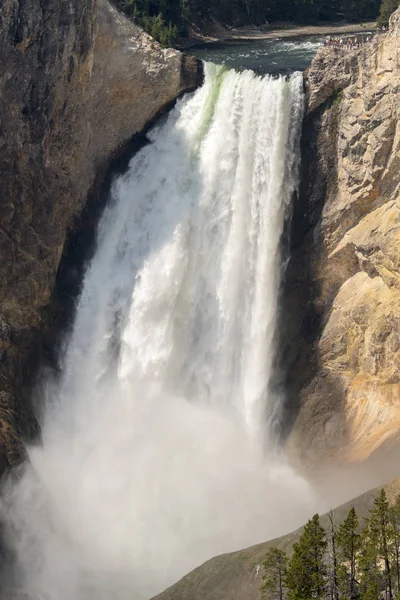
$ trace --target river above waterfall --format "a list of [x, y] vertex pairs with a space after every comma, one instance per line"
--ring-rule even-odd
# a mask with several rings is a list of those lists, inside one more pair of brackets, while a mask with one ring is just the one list
[[189, 53], [194, 55], [203, 60], [225, 65], [230, 68], [252, 70], [259, 74], [288, 74], [308, 68], [318, 49], [324, 42], [327, 36], [308, 36], [310, 37], [259, 40], [209, 43], [190, 49]]

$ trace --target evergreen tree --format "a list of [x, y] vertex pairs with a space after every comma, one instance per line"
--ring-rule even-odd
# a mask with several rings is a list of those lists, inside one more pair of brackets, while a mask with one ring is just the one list
[[383, 0], [381, 4], [380, 9], [378, 20], [378, 26], [380, 27], [388, 25], [390, 16], [399, 6], [400, 0]]
[[370, 523], [375, 526], [378, 531], [379, 549], [379, 554], [384, 563], [385, 581], [385, 593], [387, 600], [392, 600], [393, 596], [392, 589], [392, 578], [390, 562], [390, 547], [393, 536], [393, 530], [390, 522], [389, 503], [384, 489], [382, 489], [378, 497], [374, 500], [375, 508], [370, 513]]
[[396, 498], [394, 505], [390, 509], [390, 519], [392, 527], [393, 533], [394, 564], [394, 572], [395, 586], [397, 597], [400, 593], [400, 494]]
[[293, 545], [293, 555], [288, 566], [286, 578], [286, 585], [288, 589], [288, 596], [289, 600], [318, 600], [323, 598], [327, 582], [327, 575], [324, 560], [327, 544], [325, 530], [321, 527], [318, 513], [306, 524], [303, 533], [298, 542]]
[[337, 540], [339, 559], [340, 564], [339, 571], [339, 586], [342, 596], [351, 600], [358, 598], [358, 587], [356, 579], [357, 565], [357, 559], [361, 544], [360, 539], [360, 535], [358, 532], [359, 523], [355, 509], [352, 507], [343, 523], [339, 527], [336, 538]]
[[367, 520], [366, 524], [361, 533], [360, 543], [361, 549], [359, 562], [360, 578], [360, 595], [363, 600], [379, 600], [382, 587], [382, 574], [379, 563], [379, 528], [374, 520]]
[[284, 600], [286, 597], [286, 590], [285, 581], [287, 569], [288, 558], [285, 552], [275, 547], [274, 547], [269, 550], [263, 563], [265, 573], [263, 577], [263, 582], [260, 589], [262, 598], [270, 600]]
[[336, 534], [334, 520], [334, 516], [332, 511], [330, 511], [329, 515], [330, 524], [331, 526], [329, 534], [329, 563], [328, 568], [329, 592], [330, 600], [339, 600], [338, 565], [336, 543]]

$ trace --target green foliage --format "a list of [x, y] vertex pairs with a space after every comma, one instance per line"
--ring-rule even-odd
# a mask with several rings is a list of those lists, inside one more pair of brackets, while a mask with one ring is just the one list
[[263, 565], [265, 573], [263, 577], [263, 582], [260, 589], [262, 599], [269, 600], [283, 600], [286, 596], [286, 591], [285, 580], [287, 572], [288, 557], [285, 552], [277, 548], [273, 547], [268, 552]]
[[379, 533], [375, 523], [367, 521], [366, 525], [362, 531], [361, 538], [361, 551], [359, 559], [360, 587], [360, 596], [365, 600], [379, 600], [379, 592], [382, 587], [383, 581], [381, 567], [379, 563], [378, 550]]
[[304, 531], [298, 542], [293, 545], [293, 555], [288, 565], [286, 579], [286, 585], [289, 591], [288, 596], [288, 600], [318, 600], [323, 598], [327, 582], [327, 570], [324, 560], [327, 544], [325, 531], [319, 521], [319, 516], [317, 513], [305, 526]]
[[[188, 19], [190, 15], [190, 10], [188, 0], [116, 0], [117, 7], [131, 18], [164, 47], [172, 46], [176, 43], [180, 33], [184, 33], [184, 21]], [[176, 22], [176, 14], [180, 15], [181, 26], [182, 32]]]
[[361, 546], [361, 538], [358, 532], [359, 524], [355, 509], [352, 506], [345, 520], [340, 526], [336, 536], [338, 548], [339, 567], [338, 571], [338, 575], [340, 596], [352, 600], [358, 599], [358, 583], [356, 577], [356, 564]]
[[160, 42], [161, 45], [165, 47], [173, 46], [178, 36], [178, 28], [170, 22], [166, 25], [162, 13], [157, 14], [159, 15], [149, 16], [145, 15], [140, 18], [140, 23], [144, 30], [148, 33], [155, 39]]
[[380, 27], [388, 25], [391, 14], [398, 8], [400, 4], [400, 0], [382, 0], [382, 5], [381, 3], [380, 10], [378, 20], [378, 26]]
[[376, 507], [370, 512], [369, 527], [376, 531], [378, 546], [377, 544], [378, 558], [384, 563], [384, 575], [385, 579], [384, 584], [386, 592], [386, 596], [388, 600], [392, 600], [393, 596], [392, 589], [391, 558], [391, 548], [393, 537], [393, 530], [390, 518], [390, 509], [388, 499], [383, 488], [374, 503]]
[[[351, 20], [371, 19], [377, 16], [381, 0], [114, 0], [120, 9], [139, 24], [149, 33], [164, 45], [174, 45], [179, 37], [187, 35], [189, 25], [193, 24], [205, 30], [212, 20], [217, 20], [223, 24], [237, 26], [251, 24], [261, 25], [267, 22], [283, 21], [316, 23], [321, 20], [327, 21], [345, 18]], [[399, 0], [383, 0], [381, 10], [382, 25], [386, 23], [390, 14], [399, 4]]]
[[285, 553], [276, 548], [270, 549], [264, 563], [265, 574], [261, 588], [262, 599], [270, 600], [400, 600], [400, 495], [391, 507], [383, 488], [374, 502], [374, 506], [361, 529], [355, 509], [351, 508], [345, 520], [336, 528], [333, 513], [329, 514], [330, 524], [328, 537], [320, 524], [318, 515], [314, 516], [307, 524], [298, 542], [293, 545], [293, 555], [288, 563]]
[[393, 571], [396, 591], [397, 593], [396, 597], [399, 599], [400, 593], [400, 496], [397, 496], [394, 505], [390, 509], [389, 517], [391, 522], [393, 534], [393, 541], [392, 545], [393, 551]]
[[336, 90], [333, 95], [333, 105], [336, 106], [340, 105], [341, 102], [343, 98], [343, 91], [341, 90]]
[[181, 16], [184, 21], [189, 21], [191, 17], [191, 12], [189, 2], [189, 0], [180, 0], [180, 10]]

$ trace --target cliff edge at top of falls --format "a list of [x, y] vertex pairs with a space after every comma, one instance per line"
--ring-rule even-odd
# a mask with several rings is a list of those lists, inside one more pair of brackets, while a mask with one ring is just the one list
[[0, 337], [0, 471], [19, 462], [23, 453], [22, 437], [32, 435], [34, 426], [29, 399], [33, 377], [42, 352], [44, 332], [51, 327], [51, 311], [47, 310], [54, 292], [56, 276], [68, 236], [86, 205], [90, 189], [103, 178], [110, 157], [182, 93], [198, 86], [202, 78], [201, 63], [174, 50], [164, 49], [118, 12], [105, 0], [66, 0], [62, 2], [31, 0], [3, 0], [0, 18], [0, 54], [2, 58], [0, 77], [0, 170], [2, 197], [0, 208]]
[[[302, 171], [299, 197], [295, 205], [292, 235], [292, 257], [288, 272], [284, 298], [285, 332], [290, 341], [285, 348], [284, 357], [295, 422], [288, 441], [288, 447], [296, 462], [310, 467], [330, 463], [357, 463], [397, 447], [400, 429], [400, 38], [400, 9], [392, 15], [388, 33], [379, 35], [358, 49], [338, 51], [331, 48], [321, 48], [305, 76], [307, 107], [302, 139]], [[381, 463], [378, 476], [385, 480], [385, 462]], [[399, 473], [395, 464], [393, 473], [387, 472], [387, 478]]]

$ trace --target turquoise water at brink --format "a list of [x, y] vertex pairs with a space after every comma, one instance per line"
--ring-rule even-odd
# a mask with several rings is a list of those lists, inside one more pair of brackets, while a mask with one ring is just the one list
[[309, 37], [243, 41], [212, 43], [190, 49], [188, 52], [204, 60], [226, 65], [228, 67], [238, 69], [250, 69], [259, 74], [288, 74], [308, 68], [319, 47], [324, 43], [326, 36], [311, 36]]

